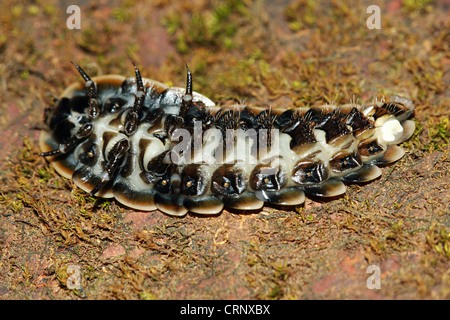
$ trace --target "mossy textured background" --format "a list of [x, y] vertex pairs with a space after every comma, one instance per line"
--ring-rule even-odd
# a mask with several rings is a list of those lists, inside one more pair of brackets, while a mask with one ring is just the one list
[[[366, 1], [271, 1], [267, 0], [181, 1], [55, 1], [47, 0], [25, 1], [3, 0], [0, 7], [0, 299], [418, 299], [450, 299], [449, 139], [450, 73], [450, 40], [449, 1], [414, 0]], [[184, 86], [186, 62], [194, 75], [194, 89], [222, 106], [240, 101], [256, 106], [287, 108], [328, 103], [366, 102], [375, 97], [402, 95], [411, 98], [416, 106], [416, 130], [412, 138], [403, 144], [408, 153], [397, 163], [384, 169], [380, 179], [365, 185], [350, 185], [345, 196], [325, 202], [309, 200], [297, 208], [266, 207], [258, 212], [224, 212], [218, 216], [206, 217], [189, 214], [182, 218], [169, 217], [158, 211], [142, 212], [129, 209], [112, 200], [90, 198], [70, 181], [56, 174], [45, 160], [35, 155], [44, 109], [52, 102], [48, 92], [59, 95], [68, 84], [81, 80], [70, 61], [78, 62], [90, 75], [113, 74], [134, 75], [129, 56], [136, 62], [144, 76], [172, 85]], [[366, 7], [376, 4], [381, 8], [381, 29], [368, 29]], [[78, 5], [81, 10], [81, 29], [67, 29], [68, 5]], [[366, 285], [369, 265], [379, 266], [381, 273], [381, 288], [370, 290]], [[68, 267], [72, 265], [80, 267], [81, 289], [70, 289]]]

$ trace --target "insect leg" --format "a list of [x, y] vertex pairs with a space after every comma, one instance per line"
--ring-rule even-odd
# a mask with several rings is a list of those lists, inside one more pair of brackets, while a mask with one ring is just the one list
[[45, 157], [48, 156], [54, 156], [68, 153], [70, 151], [74, 148], [82, 141], [88, 137], [92, 134], [94, 128], [92, 124], [90, 123], [85, 123], [77, 132], [74, 136], [73, 136], [65, 143], [60, 144], [58, 148], [58, 149], [53, 150], [46, 152], [41, 153], [37, 153], [37, 155]]
[[101, 111], [100, 108], [97, 98], [97, 88], [95, 83], [80, 66], [72, 62], [78, 71], [85, 81], [85, 88], [86, 88], [89, 100], [89, 110], [88, 114], [90, 119], [96, 119], [99, 115]]
[[89, 196], [93, 196], [105, 186], [107, 182], [109, 182], [114, 176], [117, 170], [121, 164], [125, 155], [126, 155], [130, 147], [129, 141], [125, 138], [117, 142], [111, 150], [109, 154], [108, 159], [104, 167], [104, 171], [101, 175], [100, 180], [94, 187], [88, 195]]

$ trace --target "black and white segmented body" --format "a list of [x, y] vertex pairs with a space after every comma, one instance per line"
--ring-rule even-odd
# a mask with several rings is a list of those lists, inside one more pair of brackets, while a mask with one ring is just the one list
[[[141, 210], [160, 210], [170, 215], [183, 216], [189, 211], [200, 214], [217, 214], [224, 208], [243, 210], [259, 210], [265, 202], [283, 205], [298, 205], [303, 203], [306, 195], [331, 197], [343, 194], [346, 189], [344, 182], [365, 182], [377, 178], [382, 173], [378, 166], [396, 161], [404, 155], [404, 151], [396, 145], [410, 138], [415, 128], [414, 120], [408, 120], [415, 109], [410, 100], [394, 96], [388, 101], [376, 101], [368, 105], [327, 105], [311, 108], [304, 107], [292, 109], [262, 109], [240, 105], [219, 109], [210, 99], [192, 91], [192, 76], [188, 69], [186, 88], [170, 88], [156, 81], [143, 78], [135, 65], [135, 78], [112, 75], [91, 78], [77, 65], [75, 66], [85, 81], [68, 86], [45, 116], [47, 128], [40, 136], [41, 156], [45, 156], [60, 174], [73, 180], [76, 185], [90, 194], [106, 198], [113, 197], [127, 206]], [[179, 133], [189, 134], [189, 139]]]

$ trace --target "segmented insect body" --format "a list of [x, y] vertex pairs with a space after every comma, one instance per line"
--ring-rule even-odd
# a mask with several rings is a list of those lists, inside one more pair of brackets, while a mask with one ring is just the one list
[[41, 156], [45, 156], [60, 174], [73, 180], [76, 185], [90, 194], [106, 198], [113, 197], [125, 205], [140, 210], [152, 210], [159, 209], [167, 214], [181, 216], [189, 211], [200, 214], [217, 214], [224, 208], [243, 210], [259, 210], [265, 202], [283, 205], [298, 205], [304, 202], [306, 196], [333, 197], [344, 193], [346, 189], [344, 182], [365, 182], [377, 178], [382, 173], [378, 166], [396, 161], [404, 155], [404, 151], [396, 145], [410, 138], [415, 128], [414, 120], [408, 120], [415, 108], [409, 99], [397, 97], [363, 106], [352, 103], [347, 105], [326, 105], [314, 108], [274, 109], [263, 109], [241, 105], [218, 109], [211, 100], [192, 90], [192, 76], [188, 68], [186, 88], [168, 87], [159, 82], [143, 78], [135, 65], [135, 78], [112, 75], [90, 78], [80, 66], [75, 66], [85, 81], [69, 86], [46, 114], [47, 129], [43, 131], [40, 138]]

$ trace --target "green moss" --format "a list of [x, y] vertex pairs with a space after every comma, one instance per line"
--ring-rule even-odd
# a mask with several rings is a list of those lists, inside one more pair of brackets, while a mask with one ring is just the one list
[[114, 17], [119, 23], [128, 22], [130, 19], [131, 15], [129, 11], [125, 10], [122, 8], [114, 8], [112, 11], [112, 17]]
[[426, 146], [425, 144], [425, 149], [429, 151], [438, 150], [443, 150], [447, 148], [450, 135], [450, 126], [448, 117], [441, 117], [438, 122], [434, 122], [434, 120], [430, 118], [429, 124], [429, 128], [428, 132], [430, 141]]
[[288, 26], [293, 32], [301, 30], [305, 28], [309, 28], [315, 26], [317, 21], [316, 2], [311, 0], [301, 0], [293, 2], [286, 7], [284, 11], [284, 14], [288, 22]]
[[20, 75], [21, 79], [23, 80], [27, 80], [29, 77], [29, 72], [28, 70], [24, 70]]
[[423, 12], [428, 11], [432, 8], [430, 6], [432, 2], [432, 0], [402, 0], [402, 9], [406, 12]]
[[16, 18], [20, 18], [23, 12], [23, 6], [21, 5], [14, 5], [11, 10], [11, 12], [12, 16]]
[[27, 9], [27, 10], [30, 15], [35, 16], [39, 14], [39, 10], [40, 10], [39, 6], [35, 5], [29, 5]]
[[49, 167], [45, 167], [47, 168], [39, 168], [35, 171], [40, 175], [41, 179], [40, 178], [39, 181], [41, 183], [46, 183], [54, 176], [55, 172]]
[[151, 293], [147, 291], [142, 291], [144, 292], [139, 293], [139, 298], [143, 300], [157, 300], [157, 297], [155, 296]]
[[403, 143], [403, 147], [404, 146], [412, 151], [423, 152], [432, 152], [437, 150], [444, 151], [448, 148], [448, 144], [450, 137], [450, 132], [449, 117], [442, 117], [438, 119], [427, 117], [426, 122], [422, 123], [415, 119], [416, 126], [415, 131], [410, 139]]
[[212, 47], [230, 49], [234, 46], [232, 38], [238, 30], [238, 26], [233, 16], [245, 16], [247, 13], [246, 6], [240, 1], [228, 0], [223, 2], [219, 2], [213, 6], [208, 10], [193, 13], [187, 19], [185, 12], [177, 11], [172, 11], [163, 17], [162, 22], [166, 27], [169, 34], [175, 35], [176, 46], [177, 50], [180, 54], [185, 54], [193, 47], [206, 47], [210, 49]]
[[268, 298], [270, 299], [277, 300], [283, 297], [283, 292], [280, 286], [276, 285], [274, 285], [270, 290], [269, 295], [268, 293]]
[[426, 239], [427, 244], [439, 255], [448, 259], [450, 259], [450, 232], [444, 226], [440, 226], [436, 223], [434, 223], [427, 232]]
[[10, 209], [14, 212], [16, 213], [21, 211], [23, 207], [22, 201], [18, 200], [19, 201], [11, 201], [10, 204]]

